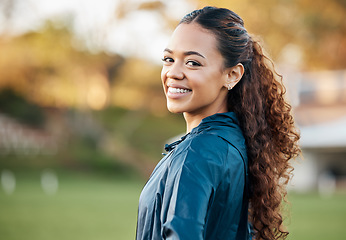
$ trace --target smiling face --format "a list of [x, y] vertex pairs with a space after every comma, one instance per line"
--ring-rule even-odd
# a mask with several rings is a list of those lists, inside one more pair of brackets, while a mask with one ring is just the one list
[[227, 111], [227, 103], [226, 98], [228, 90], [224, 87], [229, 77], [228, 73], [224, 67], [224, 60], [217, 48], [217, 40], [213, 34], [196, 23], [187, 24], [183, 23], [176, 28], [168, 45], [164, 51], [163, 64], [161, 75], [163, 86], [167, 100], [167, 106], [168, 110], [174, 113], [184, 113], [185, 119], [186, 117], [202, 119], [213, 114]]

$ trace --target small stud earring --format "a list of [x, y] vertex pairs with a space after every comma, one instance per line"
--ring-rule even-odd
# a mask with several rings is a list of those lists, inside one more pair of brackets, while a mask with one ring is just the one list
[[231, 84], [227, 84], [227, 89], [229, 90], [233, 89], [232, 88]]

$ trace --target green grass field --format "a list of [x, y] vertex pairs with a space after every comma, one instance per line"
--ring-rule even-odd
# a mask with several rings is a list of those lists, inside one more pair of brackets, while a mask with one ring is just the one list
[[291, 233], [289, 239], [292, 240], [340, 240], [345, 239], [345, 235], [344, 231], [346, 227], [346, 192], [340, 192], [328, 197], [322, 197], [317, 194], [308, 194], [304, 195], [290, 194], [288, 199], [291, 203], [291, 217], [288, 222], [289, 230]]
[[[135, 233], [138, 197], [144, 182], [139, 180], [124, 180], [107, 177], [76, 173], [65, 173], [59, 174], [59, 189], [56, 195], [51, 196], [44, 193], [40, 185], [40, 174], [20, 174], [17, 178], [17, 186], [15, 192], [11, 195], [5, 195], [1, 188], [0, 195], [0, 239], [5, 240], [53, 240], [57, 239], [72, 240], [99, 240], [108, 239], [127, 240], [134, 239]], [[291, 194], [289, 198], [291, 205], [291, 216], [289, 228], [291, 233], [289, 239], [296, 240], [333, 240], [344, 239], [343, 232], [346, 225], [346, 194], [338, 194], [330, 198], [321, 198], [316, 194], [303, 195]]]

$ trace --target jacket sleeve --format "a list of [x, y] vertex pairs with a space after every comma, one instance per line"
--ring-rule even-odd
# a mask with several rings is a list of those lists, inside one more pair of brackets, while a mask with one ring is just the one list
[[183, 239], [196, 240], [204, 239], [204, 229], [208, 208], [213, 199], [214, 192], [222, 178], [225, 160], [227, 156], [227, 143], [219, 137], [212, 135], [200, 135], [192, 140], [186, 147], [173, 158], [171, 169], [168, 173], [162, 208], [167, 210], [161, 215], [163, 221], [162, 230], [162, 235], [163, 239]]

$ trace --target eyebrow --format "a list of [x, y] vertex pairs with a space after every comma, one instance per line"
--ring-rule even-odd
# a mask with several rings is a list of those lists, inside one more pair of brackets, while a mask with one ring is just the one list
[[[188, 52], [184, 52], [185, 57], [186, 56], [193, 55], [201, 56], [199, 57], [205, 58], [203, 55], [195, 51], [186, 51]], [[173, 52], [173, 51], [167, 48], [163, 50], [165, 51], [163, 52], [168, 52], [172, 54]]]

